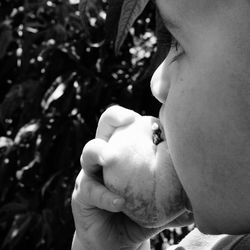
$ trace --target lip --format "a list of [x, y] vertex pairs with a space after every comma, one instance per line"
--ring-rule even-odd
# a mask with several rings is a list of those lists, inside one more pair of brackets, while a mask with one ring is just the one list
[[163, 114], [162, 115], [163, 111], [163, 105], [162, 105], [159, 111], [159, 119], [161, 123], [163, 116], [162, 118]]
[[162, 134], [161, 132], [162, 138], [164, 140], [166, 140], [165, 131], [164, 132], [163, 121], [163, 105], [162, 105], [159, 111], [159, 126], [161, 130]]
[[[165, 132], [162, 124], [163, 122], [163, 117], [164, 105], [162, 105], [159, 111], [159, 125], [162, 131], [162, 137], [165, 142], [166, 140], [167, 146], [168, 144], [167, 139], [164, 132]], [[186, 199], [185, 200], [185, 206], [187, 210], [189, 213], [193, 213], [193, 211], [191, 203], [185, 191], [184, 191]], [[170, 156], [171, 158], [171, 155]]]

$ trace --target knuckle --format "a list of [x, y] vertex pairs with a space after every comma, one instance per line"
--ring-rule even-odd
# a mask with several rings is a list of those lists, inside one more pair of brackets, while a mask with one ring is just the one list
[[121, 108], [122, 110], [122, 107], [116, 104], [114, 104], [110, 106], [105, 110], [106, 111], [102, 114], [106, 115], [104, 114], [109, 115], [111, 113], [119, 111]]
[[80, 160], [83, 166], [83, 163], [89, 152], [92, 147], [93, 141], [94, 140], [92, 140], [88, 141], [84, 146], [81, 154]]
[[114, 117], [115, 116], [118, 114], [121, 109], [124, 109], [121, 106], [117, 105], [111, 105], [113, 106], [108, 107], [102, 114], [100, 118], [99, 123], [109, 123]]
[[90, 201], [94, 199], [94, 192], [95, 188], [92, 181], [88, 181], [86, 184], [85, 189], [84, 187], [84, 192], [86, 197], [88, 201]]
[[84, 163], [86, 156], [86, 152], [88, 148], [88, 144], [91, 142], [87, 142], [89, 143], [86, 143], [82, 150], [80, 158], [80, 163], [82, 168], [84, 168]]
[[77, 190], [80, 186], [82, 182], [82, 181], [84, 178], [84, 174], [82, 170], [81, 170], [77, 176], [75, 182], [75, 190]]

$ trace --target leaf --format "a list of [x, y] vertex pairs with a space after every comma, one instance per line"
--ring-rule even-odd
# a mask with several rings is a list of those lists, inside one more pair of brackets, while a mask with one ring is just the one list
[[42, 230], [42, 238], [45, 238], [46, 240], [46, 245], [49, 246], [52, 244], [53, 240], [53, 228], [51, 226], [53, 218], [53, 214], [51, 210], [47, 209], [43, 209], [42, 214], [42, 223], [43, 221]]
[[39, 92], [40, 88], [39, 82], [31, 79], [28, 79], [23, 82], [17, 84], [13, 84], [10, 89], [8, 93], [6, 94], [4, 99], [0, 106], [0, 111], [2, 122], [5, 119], [10, 119], [12, 123], [14, 132], [26, 123], [27, 123], [34, 117], [38, 116], [38, 112], [40, 108], [40, 102], [41, 96], [40, 98], [41, 93]]
[[7, 218], [6, 214], [10, 215], [14, 217], [16, 214], [25, 212], [26, 211], [28, 207], [26, 203], [23, 203], [14, 201], [9, 203], [8, 203], [4, 205], [0, 208], [0, 222], [7, 219], [6, 216]]
[[85, 15], [87, 6], [88, 0], [80, 0], [79, 6], [80, 16], [83, 23], [84, 25], [85, 23]]
[[8, 246], [9, 246], [9, 249], [15, 249], [16, 245], [18, 245], [19, 244], [21, 240], [23, 240], [25, 236], [28, 229], [30, 228], [30, 224], [32, 220], [32, 216], [30, 213], [26, 213], [28, 214], [14, 216], [16, 217], [15, 218], [9, 231], [3, 243], [2, 247], [4, 248]]
[[40, 184], [36, 183], [38, 182], [38, 176], [40, 164], [40, 160], [38, 156], [37, 156], [28, 164], [21, 169], [16, 172], [16, 177], [20, 185], [22, 185], [26, 187], [27, 188], [37, 188], [35, 187]]
[[105, 31], [106, 39], [110, 41], [114, 41], [116, 37], [119, 21], [120, 16], [123, 2], [125, 0], [109, 0], [108, 3], [109, 7], [107, 13], [107, 15], [105, 23]]
[[47, 110], [53, 102], [61, 98], [65, 91], [66, 87], [65, 83], [63, 80], [62, 76], [60, 76], [56, 78], [56, 79], [52, 84], [52, 85], [47, 91], [44, 96], [43, 101], [42, 99], [41, 105], [44, 110]]
[[123, 43], [128, 33], [134, 22], [137, 18], [143, 11], [149, 1], [150, 0], [125, 0], [123, 3], [121, 13], [116, 40], [115, 45], [115, 53], [117, 54]]
[[66, 29], [65, 28], [62, 24], [58, 23], [59, 24], [55, 24], [53, 28], [51, 29], [49, 33], [51, 33], [47, 36], [51, 36], [51, 38], [56, 40], [58, 43], [62, 43], [62, 42], [66, 41], [67, 35]]
[[12, 38], [12, 33], [11, 26], [7, 23], [5, 22], [0, 25], [0, 59], [2, 59], [5, 55], [9, 45], [12, 41], [13, 37]]
[[50, 177], [46, 182], [41, 189], [41, 193], [43, 197], [44, 197], [47, 190], [49, 190], [50, 187], [53, 182], [61, 173], [61, 171], [58, 171]]
[[41, 104], [45, 112], [51, 112], [55, 114], [54, 112], [56, 112], [61, 115], [65, 114], [69, 112], [72, 104], [72, 98], [74, 98], [75, 92], [75, 90], [73, 86], [76, 75], [76, 72], [71, 72], [73, 73], [63, 75], [58, 77], [57, 78], [49, 89], [45, 94], [45, 96]]
[[8, 137], [2, 137], [4, 136], [0, 137], [0, 160], [1, 158], [4, 154], [9, 152], [10, 148], [12, 147], [14, 143], [12, 139]]
[[100, 10], [101, 10], [102, 2], [101, 0], [80, 0], [79, 7], [80, 15], [82, 23], [84, 27], [85, 32], [89, 35], [89, 19], [92, 17], [98, 17]]
[[38, 120], [32, 120], [32, 121], [22, 126], [18, 131], [15, 137], [14, 142], [16, 144], [26, 144], [32, 140], [34, 138], [36, 138], [37, 133], [39, 129], [40, 125]]

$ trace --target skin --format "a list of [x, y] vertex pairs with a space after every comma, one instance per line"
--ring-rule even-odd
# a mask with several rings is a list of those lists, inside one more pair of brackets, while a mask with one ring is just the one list
[[237, 234], [250, 232], [250, 197], [248, 191], [250, 187], [250, 104], [249, 100], [250, 86], [250, 73], [249, 69], [250, 55], [249, 34], [250, 30], [249, 5], [247, 1], [237, 1], [177, 0], [156, 0], [163, 17], [175, 20], [176, 26], [167, 26], [180, 45], [177, 51], [173, 48], [165, 60], [156, 71], [152, 78], [151, 87], [153, 95], [162, 103], [160, 118], [168, 143], [170, 154], [177, 173], [191, 203], [196, 224], [201, 231], [213, 234], [224, 233]]
[[[227, 233], [232, 234], [250, 233], [250, 197], [249, 193], [250, 183], [250, 127], [250, 105], [249, 101], [250, 85], [250, 45], [249, 41], [250, 27], [250, 8], [249, 1], [243, 0], [155, 0], [164, 19], [174, 19], [175, 25], [166, 22], [167, 27], [172, 34], [180, 44], [177, 52], [173, 47], [168, 56], [156, 71], [152, 79], [151, 86], [153, 95], [162, 103], [160, 118], [168, 144], [169, 152], [179, 179], [187, 195], [192, 208], [195, 223], [202, 232], [213, 234]], [[123, 223], [117, 224], [117, 220], [121, 215], [125, 200], [106, 189], [96, 176], [106, 157], [102, 154], [105, 144], [101, 146], [95, 140], [84, 149], [81, 162], [83, 169], [77, 180], [77, 184], [72, 197], [72, 205], [76, 228], [76, 235], [71, 246], [73, 250], [88, 249], [136, 249], [150, 250], [147, 239], [158, 231], [143, 228], [130, 222], [127, 217], [123, 217]], [[106, 142], [117, 127], [132, 122], [131, 113], [113, 112], [106, 113], [101, 119], [97, 132], [97, 138]], [[190, 222], [190, 218], [186, 218], [186, 223]], [[88, 228], [83, 226], [87, 224]]]
[[[118, 195], [117, 192], [112, 193], [103, 183], [103, 179], [100, 175], [101, 172], [108, 187], [114, 180], [112, 175], [120, 173], [123, 169], [122, 167], [117, 173], [117, 164], [123, 162], [120, 152], [119, 147], [121, 147], [120, 134], [135, 137], [134, 132], [130, 133], [130, 129], [121, 129], [126, 127], [134, 129], [135, 120], [138, 120], [139, 114], [127, 109], [117, 106], [113, 106], [105, 111], [100, 119], [96, 134], [96, 138], [88, 142], [85, 146], [82, 153], [81, 158], [82, 169], [76, 180], [75, 188], [72, 195], [72, 210], [76, 227], [76, 231], [72, 243], [72, 249], [77, 250], [108, 250], [112, 249], [116, 250], [121, 249], [126, 250], [139, 250], [150, 249], [149, 238], [167, 227], [179, 226], [183, 226], [191, 223], [193, 219], [192, 214], [184, 212], [175, 218], [180, 211], [175, 211], [166, 204], [167, 217], [166, 222], [169, 221], [169, 216], [175, 219], [163, 226], [164, 221], [160, 223], [162, 226], [156, 227], [155, 223], [151, 228], [149, 224], [145, 227], [131, 220], [125, 213], [129, 213], [128, 208], [132, 204], [126, 201], [126, 193], [124, 198]], [[174, 201], [176, 196], [178, 204], [182, 198], [182, 189], [172, 165], [168, 163], [167, 172], [169, 174], [168, 181], [177, 181], [166, 193], [160, 192], [166, 200]], [[139, 126], [144, 129], [139, 132], [145, 143], [152, 137], [146, 133], [149, 127], [139, 122]], [[160, 143], [156, 152], [164, 150], [165, 146]], [[162, 160], [168, 160], [170, 154], [161, 154], [166, 156]], [[160, 170], [159, 174], [167, 174], [162, 172], [163, 167], [160, 163]], [[168, 187], [169, 183], [162, 180], [162, 184]], [[136, 167], [143, 167], [139, 160]], [[124, 178], [117, 183], [120, 184], [124, 181]], [[123, 152], [127, 149], [122, 147]], [[144, 174], [149, 172], [143, 170]], [[115, 143], [117, 138], [119, 142]], [[121, 188], [120, 192], [125, 189]]]
[[166, 140], [162, 140], [158, 145], [154, 144], [152, 139], [153, 135], [152, 124], [159, 124], [159, 120], [150, 116], [138, 116], [133, 123], [126, 126], [122, 126], [115, 130], [108, 142], [106, 150], [113, 154], [112, 161], [108, 161], [103, 168], [103, 177], [105, 186], [115, 193], [120, 195], [125, 198], [126, 202], [123, 212], [135, 222], [145, 228], [158, 228], [163, 226], [186, 211], [184, 200], [186, 196], [174, 169], [171, 159], [169, 156]]

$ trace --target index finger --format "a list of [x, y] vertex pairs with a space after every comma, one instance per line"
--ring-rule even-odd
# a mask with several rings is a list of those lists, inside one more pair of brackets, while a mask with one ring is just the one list
[[96, 133], [96, 138], [99, 138], [104, 140], [107, 141], [109, 140], [111, 136], [118, 127], [125, 126], [133, 122], [134, 122], [135, 118], [140, 116], [139, 114], [132, 110], [116, 105], [109, 107], [100, 117]]
[[84, 146], [81, 156], [80, 161], [83, 171], [89, 176], [96, 177], [98, 172], [102, 170], [103, 161], [101, 156], [104, 149], [107, 145], [107, 142], [103, 140], [99, 139], [94, 139], [90, 141]]
[[119, 156], [114, 148], [109, 146], [108, 142], [98, 138], [95, 138], [87, 143], [84, 147], [81, 156], [80, 162], [83, 170], [86, 174], [87, 175], [97, 179], [102, 176], [98, 176], [98, 174], [102, 175], [102, 168], [107, 167], [111, 165], [115, 162]]

